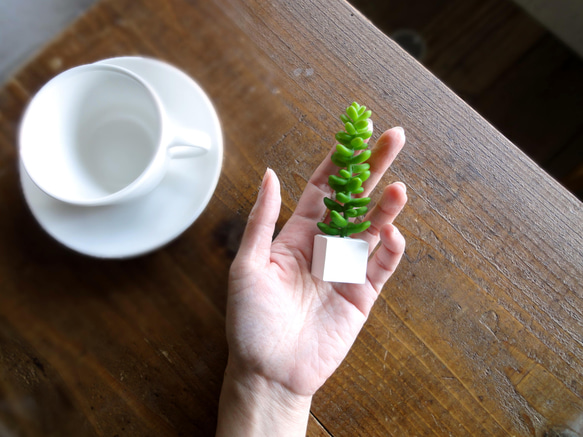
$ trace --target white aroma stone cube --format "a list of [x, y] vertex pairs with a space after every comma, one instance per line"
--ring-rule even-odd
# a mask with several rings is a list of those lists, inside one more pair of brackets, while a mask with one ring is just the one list
[[331, 282], [364, 284], [366, 280], [366, 275], [368, 256], [368, 244], [365, 240], [324, 235], [316, 235], [314, 241], [312, 265], [312, 275], [324, 281]]

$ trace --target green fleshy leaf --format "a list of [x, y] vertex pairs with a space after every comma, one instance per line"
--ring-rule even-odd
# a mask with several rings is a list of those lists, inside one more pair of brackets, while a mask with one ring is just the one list
[[356, 164], [352, 166], [352, 169], [354, 173], [361, 173], [370, 169], [370, 164], [366, 163], [362, 163], [364, 164]]
[[360, 132], [356, 135], [364, 140], [365, 140], [371, 137], [372, 135], [372, 131], [368, 130], [361, 133]]
[[351, 135], [355, 135], [357, 134], [357, 130], [353, 124], [349, 122], [345, 123], [345, 129], [347, 133]]
[[362, 183], [369, 179], [371, 172], [367, 170], [368, 171], [364, 171], [359, 174], [358, 179], [360, 179]]
[[335, 136], [336, 140], [344, 145], [349, 145], [353, 137], [345, 132], [341, 131], [339, 131]]
[[347, 226], [348, 225], [348, 221], [338, 212], [334, 210], [331, 210], [330, 215], [331, 221], [336, 225], [342, 228]]
[[349, 159], [348, 162], [350, 164], [358, 164], [362, 163], [370, 158], [372, 152], [369, 150], [365, 150], [358, 155], [357, 155]]
[[352, 177], [352, 175], [349, 171], [345, 169], [341, 169], [339, 172], [339, 174], [343, 177], [347, 179]]
[[341, 234], [341, 230], [332, 227], [327, 224], [318, 221], [317, 225], [320, 230], [326, 234], [333, 236], [337, 236]]
[[354, 121], [358, 119], [358, 113], [354, 106], [347, 107], [346, 114]]
[[358, 177], [352, 179], [346, 183], [346, 187], [345, 189], [350, 192], [353, 193], [360, 188], [361, 188], [362, 182]]
[[336, 147], [337, 152], [344, 157], [349, 158], [353, 156], [354, 154], [354, 150], [352, 150], [345, 146], [341, 144], [337, 144]]
[[364, 119], [366, 120], [361, 120], [355, 123], [354, 126], [358, 131], [363, 131], [363, 130], [368, 128], [369, 125], [368, 120]]
[[370, 221], [365, 221], [367, 222], [357, 223], [359, 224], [353, 223], [348, 223], [347, 227], [346, 228], [346, 234], [349, 235], [362, 232], [366, 230], [370, 227], [371, 223]]
[[334, 183], [341, 186], [347, 185], [348, 182], [350, 182], [346, 179], [335, 175], [330, 175], [328, 179], [329, 184], [330, 183]]
[[337, 184], [332, 181], [329, 181], [329, 185], [334, 191], [339, 192], [346, 191], [345, 187], [346, 186]]
[[332, 162], [339, 167], [345, 167], [348, 165], [347, 158], [344, 157], [337, 152], [336, 152], [332, 154], [331, 159]]
[[327, 197], [324, 198], [324, 203], [326, 207], [330, 210], [334, 210], [340, 212], [342, 212], [344, 208], [342, 208], [344, 207], [335, 201]]
[[[341, 192], [337, 192], [336, 195], [336, 200], [340, 202], [345, 204], [356, 199], [352, 199], [347, 195]], [[362, 206], [360, 205], [354, 205], [357, 206]]]
[[356, 216], [360, 216], [366, 214], [368, 212], [368, 208], [366, 207], [362, 207], [354, 209], [350, 210], [352, 211], [356, 211]]
[[357, 150], [363, 146], [364, 142], [364, 141], [362, 138], [358, 137], [354, 138], [350, 141], [350, 147]]
[[353, 207], [360, 207], [365, 206], [369, 204], [371, 200], [372, 199], [368, 197], [364, 197], [362, 198], [355, 198], [348, 200], [350, 201], [343, 202], [341, 202], [345, 204], [345, 208], [346, 206]]
[[368, 209], [367, 207], [361, 207], [359, 208], [349, 209], [345, 211], [345, 215], [352, 218], [357, 217], [363, 215], [367, 213]]

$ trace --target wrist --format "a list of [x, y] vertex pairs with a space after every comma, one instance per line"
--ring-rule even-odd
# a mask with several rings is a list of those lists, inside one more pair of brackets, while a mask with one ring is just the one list
[[256, 374], [239, 373], [227, 365], [221, 393], [217, 431], [217, 437], [222, 436], [305, 436], [312, 397], [293, 393], [281, 385]]

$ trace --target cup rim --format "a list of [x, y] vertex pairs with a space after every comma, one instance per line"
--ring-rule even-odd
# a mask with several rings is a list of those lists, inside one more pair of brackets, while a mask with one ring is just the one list
[[[62, 72], [52, 78], [36, 93], [29, 102], [21, 120], [18, 138], [18, 146], [19, 156], [25, 170], [35, 185], [49, 196], [66, 203], [83, 206], [97, 206], [117, 203], [119, 199], [129, 195], [140, 186], [142, 181], [150, 174], [155, 164], [159, 159], [159, 155], [166, 150], [162, 147], [167, 125], [164, 121], [164, 109], [160, 98], [152, 86], [135, 73], [124, 67], [114, 65], [94, 63], [76, 66]], [[135, 179], [119, 190], [102, 196], [89, 199], [77, 198], [53, 192], [37, 181], [27, 162], [23, 137], [28, 116], [38, 98], [53, 87], [60, 81], [77, 74], [82, 74], [87, 71], [92, 72], [100, 70], [112, 72], [125, 75], [140, 84], [147, 92], [154, 103], [159, 129], [155, 151], [149, 163]]]

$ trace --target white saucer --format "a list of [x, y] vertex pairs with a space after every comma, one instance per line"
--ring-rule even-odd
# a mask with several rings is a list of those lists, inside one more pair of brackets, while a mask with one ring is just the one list
[[111, 58], [100, 62], [121, 66], [137, 73], [144, 78], [154, 87], [171, 117], [187, 126], [207, 132], [211, 136], [212, 144], [210, 151], [203, 156], [192, 158], [174, 159], [170, 161], [168, 172], [162, 182], [149, 194], [124, 204], [96, 207], [75, 206], [61, 202], [47, 195], [36, 186], [20, 164], [21, 182], [26, 200], [34, 216], [48, 234], [67, 247], [84, 254], [101, 258], [123, 258], [137, 256], [154, 250], [166, 244], [180, 235], [198, 218], [212, 197], [220, 176], [223, 152], [223, 140], [219, 120], [211, 102], [204, 92], [189, 76], [172, 66], [157, 60], [138, 57]]

